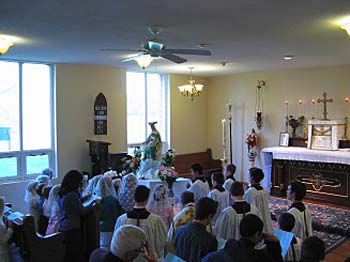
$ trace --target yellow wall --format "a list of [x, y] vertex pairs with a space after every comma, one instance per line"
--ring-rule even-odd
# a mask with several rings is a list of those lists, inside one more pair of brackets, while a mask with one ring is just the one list
[[[68, 169], [91, 170], [90, 158], [88, 154], [88, 146], [87, 139], [93, 139], [111, 142], [110, 152], [119, 152], [126, 151], [126, 70], [117, 68], [66, 64], [56, 64], [56, 82], [57, 138], [57, 150], [58, 168], [59, 176], [62, 177]], [[94, 136], [93, 110], [94, 100], [100, 91], [107, 97], [108, 113], [108, 136]]]
[[199, 83], [203, 84], [204, 86], [202, 94], [198, 97], [194, 97], [193, 102], [187, 97], [183, 97], [180, 93], [177, 87], [188, 83], [189, 75], [171, 75], [170, 80], [170, 99], [171, 97], [170, 106], [171, 106], [170, 113], [170, 127], [171, 145], [177, 152], [177, 154], [181, 154], [205, 151], [207, 148], [208, 143], [207, 138], [207, 108], [208, 98], [207, 94], [208, 92], [207, 85], [208, 81], [204, 78], [193, 78]]
[[[256, 127], [254, 120], [256, 90], [257, 80], [265, 80], [267, 85], [263, 90], [264, 106], [264, 126], [260, 133], [261, 143], [260, 148], [267, 146], [278, 145], [279, 132], [284, 132], [285, 128], [285, 123], [284, 121], [286, 112], [284, 101], [289, 100], [289, 113], [295, 116], [299, 115], [298, 100], [302, 98], [304, 105], [304, 113], [308, 119], [311, 117], [311, 99], [321, 98], [324, 91], [327, 91], [329, 97], [334, 99], [334, 103], [328, 105], [329, 119], [343, 119], [345, 115], [345, 106], [344, 97], [350, 97], [350, 66], [338, 66], [335, 67], [311, 68], [248, 73], [224, 76], [210, 78], [210, 82], [207, 89], [208, 101], [208, 146], [212, 148], [214, 157], [221, 158], [221, 133], [220, 122], [223, 117], [227, 116], [227, 110], [224, 105], [231, 99], [232, 103], [242, 106], [243, 110], [243, 119], [242, 123], [236, 123], [233, 119], [233, 125], [243, 125], [244, 134], [249, 133], [252, 127]], [[316, 115], [319, 119], [323, 110], [319, 104], [316, 110]], [[247, 161], [245, 160], [243, 171], [248, 169]], [[244, 144], [242, 154], [246, 154], [246, 148]]]

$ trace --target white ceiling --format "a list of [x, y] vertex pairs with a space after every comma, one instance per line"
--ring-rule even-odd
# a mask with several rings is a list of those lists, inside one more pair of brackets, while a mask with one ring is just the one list
[[[335, 24], [336, 20], [350, 14], [350, 0], [232, 0], [104, 0], [30, 0], [2, 0], [0, 11], [0, 33], [18, 37], [16, 44], [7, 54], [3, 55], [2, 59], [13, 59], [65, 63], [91, 64], [122, 67], [132, 70], [137, 69], [135, 61], [121, 63], [121, 61], [133, 52], [101, 52], [100, 48], [124, 48], [139, 49], [143, 41], [151, 36], [146, 27], [159, 24], [163, 29], [159, 37], [167, 42], [169, 48], [197, 48], [198, 43], [208, 43], [207, 47], [212, 53], [211, 57], [188, 56], [182, 55], [188, 62], [179, 65], [163, 59], [153, 62], [147, 70], [170, 73], [188, 73], [188, 66], [195, 66], [194, 75], [210, 76], [241, 72], [288, 68], [350, 64], [350, 37]], [[283, 55], [296, 55], [292, 61], [284, 61]], [[232, 63], [224, 67], [220, 64], [224, 60]]]

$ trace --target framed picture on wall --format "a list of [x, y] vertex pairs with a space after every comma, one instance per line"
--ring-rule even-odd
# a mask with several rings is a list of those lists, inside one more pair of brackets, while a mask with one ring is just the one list
[[288, 147], [289, 145], [289, 133], [287, 132], [281, 132], [279, 138], [279, 146]]

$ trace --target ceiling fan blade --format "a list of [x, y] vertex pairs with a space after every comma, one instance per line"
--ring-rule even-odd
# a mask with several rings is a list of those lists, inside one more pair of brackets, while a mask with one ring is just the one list
[[119, 49], [115, 48], [117, 49], [111, 48], [102, 48], [104, 49], [100, 49], [100, 51], [113, 51], [128, 52], [145, 52], [145, 50], [139, 49]]
[[186, 62], [187, 60], [181, 57], [168, 53], [164, 53], [160, 54], [160, 56], [171, 61], [179, 64], [182, 63]]
[[140, 55], [133, 56], [129, 58], [123, 60], [120, 62], [126, 62], [134, 60], [137, 58], [142, 56], [146, 54], [138, 54]]
[[210, 56], [211, 54], [212, 53], [208, 50], [196, 49], [166, 49], [165, 53], [166, 52], [169, 53], [180, 54], [193, 55], [197, 55]]

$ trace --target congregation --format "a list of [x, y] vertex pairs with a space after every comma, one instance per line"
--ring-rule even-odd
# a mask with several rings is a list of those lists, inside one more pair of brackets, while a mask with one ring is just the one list
[[[88, 180], [88, 176], [76, 170], [68, 171], [59, 185], [52, 185], [53, 173], [46, 169], [35, 181], [28, 183], [24, 200], [28, 205], [28, 211], [34, 218], [37, 232], [44, 236], [63, 231], [65, 250], [64, 261], [84, 261], [88, 259], [92, 262], [127, 261], [163, 261], [169, 252], [185, 261], [191, 262], [232, 261], [271, 261], [320, 261], [324, 259], [325, 245], [322, 240], [313, 235], [310, 212], [303, 201], [306, 195], [306, 186], [301, 182], [292, 182], [288, 187], [287, 196], [291, 203], [287, 213], [282, 213], [278, 218], [279, 229], [295, 234], [286, 254], [283, 258], [280, 240], [275, 236], [269, 206], [269, 194], [260, 184], [264, 177], [263, 171], [258, 168], [250, 168], [250, 183], [236, 181], [234, 175], [236, 167], [231, 164], [225, 166], [223, 173], [212, 173], [210, 182], [203, 174], [202, 166], [194, 163], [191, 167], [191, 182], [187, 186], [187, 190], [182, 193], [179, 205], [181, 210], [174, 213], [175, 207], [169, 202], [166, 187], [159, 185], [151, 193], [149, 188], [139, 184], [135, 174], [127, 174], [122, 179], [116, 178], [109, 174], [99, 175]], [[80, 228], [82, 215], [89, 213], [96, 204], [101, 205], [100, 225], [100, 248], [94, 250], [89, 258], [84, 258], [82, 238]], [[0, 262], [11, 261], [7, 243], [13, 233], [12, 221], [0, 222]], [[0, 198], [0, 212], [3, 213], [5, 202], [4, 198]], [[225, 241], [224, 245], [220, 248], [220, 241]]]

